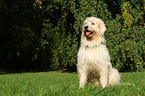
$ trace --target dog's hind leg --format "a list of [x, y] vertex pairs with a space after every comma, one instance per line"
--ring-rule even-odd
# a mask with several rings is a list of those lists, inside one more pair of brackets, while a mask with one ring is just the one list
[[112, 68], [110, 69], [109, 78], [109, 85], [114, 86], [112, 85], [119, 84], [120, 77], [119, 73], [116, 69]]

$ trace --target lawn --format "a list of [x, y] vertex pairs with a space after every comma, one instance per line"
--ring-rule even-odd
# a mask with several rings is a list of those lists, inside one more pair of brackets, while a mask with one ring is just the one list
[[145, 72], [124, 73], [120, 73], [121, 75], [121, 83], [129, 83], [134, 84], [134, 86], [130, 85], [126, 85], [122, 84], [111, 87], [113, 86], [111, 86], [103, 89], [101, 86], [92, 86], [88, 85], [83, 89], [78, 89], [79, 80], [78, 79], [78, 75], [73, 73], [69, 73], [51, 72], [40, 72], [38, 73], [33, 73], [5, 74], [1, 74], [0, 77], [0, 96], [145, 96]]

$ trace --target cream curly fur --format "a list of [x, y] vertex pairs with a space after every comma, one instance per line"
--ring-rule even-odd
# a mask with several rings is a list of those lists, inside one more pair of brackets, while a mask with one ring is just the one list
[[103, 21], [98, 18], [92, 17], [88, 17], [84, 22], [84, 24], [81, 37], [81, 45], [78, 52], [78, 59], [77, 70], [80, 78], [79, 85], [80, 88], [84, 88], [84, 85], [88, 83], [93, 84], [97, 84], [95, 85], [101, 84], [103, 88], [107, 87], [108, 85], [112, 85], [119, 84], [120, 76], [117, 70], [113, 68], [112, 67], [110, 60], [109, 52], [108, 51], [106, 47], [105, 42], [104, 33], [106, 30], [105, 23], [104, 25]]

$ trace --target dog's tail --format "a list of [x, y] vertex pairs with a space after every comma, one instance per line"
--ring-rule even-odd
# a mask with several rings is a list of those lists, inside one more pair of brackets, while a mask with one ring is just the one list
[[128, 83], [120, 83], [118, 84], [125, 85], [136, 86], [134, 84]]

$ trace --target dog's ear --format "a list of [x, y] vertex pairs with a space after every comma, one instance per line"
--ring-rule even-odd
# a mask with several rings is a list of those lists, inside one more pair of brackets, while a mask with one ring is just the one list
[[100, 23], [100, 30], [102, 34], [103, 36], [105, 31], [106, 31], [106, 27], [103, 21], [101, 22]]

